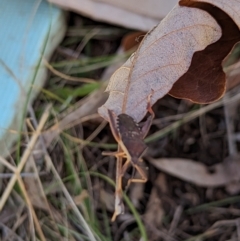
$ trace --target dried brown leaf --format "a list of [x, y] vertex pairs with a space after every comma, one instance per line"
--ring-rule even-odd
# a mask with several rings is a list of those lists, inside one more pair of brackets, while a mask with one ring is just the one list
[[108, 121], [108, 114], [107, 109], [113, 110], [116, 114], [125, 113], [131, 116], [138, 122], [143, 118], [146, 113], [147, 101], [148, 96], [154, 91], [151, 101], [152, 104], [169, 92], [175, 82], [187, 71], [191, 64], [192, 57], [195, 52], [203, 50], [209, 45], [217, 41], [221, 36], [221, 29], [213, 17], [206, 12], [200, 9], [192, 8], [181, 6], [176, 6], [160, 24], [147, 34], [136, 53], [120, 68], [114, 73], [106, 90], [110, 92], [108, 100], [99, 110], [99, 114]]
[[[206, 0], [204, 4], [197, 1], [182, 0], [179, 5], [182, 5], [205, 10], [216, 19], [222, 30], [222, 36], [217, 42], [210, 45], [202, 51], [196, 52], [193, 56], [191, 65], [189, 69], [173, 86], [173, 87], [169, 93], [174, 97], [188, 99], [195, 102], [202, 103], [209, 103], [222, 97], [226, 88], [226, 76], [222, 67], [222, 62], [231, 51], [233, 47], [240, 39], [240, 34], [239, 27], [240, 19], [237, 13], [240, 9], [240, 2], [234, 1], [224, 1], [220, 0], [216, 1]], [[207, 4], [209, 3], [214, 4], [214, 5]]]
[[226, 159], [224, 163], [217, 164], [209, 168], [202, 163], [191, 160], [185, 159], [175, 158], [171, 158], [149, 159], [150, 163], [160, 170], [176, 177], [185, 181], [187, 181], [203, 187], [215, 187], [224, 186], [232, 182], [240, 181], [240, 173], [236, 170], [240, 169], [240, 161], [239, 156], [235, 158]]
[[147, 98], [153, 89], [152, 105], [158, 99], [168, 93], [175, 97], [187, 99], [199, 103], [210, 103], [222, 97], [226, 88], [226, 77], [222, 67], [222, 63], [229, 54], [236, 43], [240, 41], [240, 18], [238, 13], [240, 10], [240, 2], [236, 0], [180, 0], [180, 6], [175, 7], [160, 24], [147, 34], [136, 53], [113, 75], [107, 89], [110, 93], [109, 98], [105, 104], [99, 109], [99, 113], [108, 121], [107, 109], [113, 110], [116, 114], [125, 113], [133, 117], [136, 121], [140, 121], [146, 113]]

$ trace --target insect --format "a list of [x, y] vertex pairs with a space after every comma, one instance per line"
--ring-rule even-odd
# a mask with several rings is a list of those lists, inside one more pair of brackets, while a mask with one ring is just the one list
[[[138, 179], [134, 178], [128, 180], [127, 186], [129, 186], [131, 182], [143, 183], [147, 181], [147, 177], [144, 171], [141, 167], [141, 157], [147, 148], [146, 144], [144, 143], [144, 139], [148, 132], [152, 123], [152, 121], [155, 115], [151, 107], [150, 99], [151, 95], [149, 95], [147, 109], [150, 114], [146, 121], [140, 124], [136, 123], [132, 117], [124, 113], [117, 116], [114, 115], [113, 111], [108, 110], [109, 120], [111, 130], [115, 139], [118, 143], [118, 151], [114, 152], [103, 152], [103, 155], [108, 155], [117, 157], [116, 182], [115, 212], [112, 218], [112, 222], [120, 214], [124, 212], [124, 209], [122, 201], [122, 177], [126, 171], [130, 164], [137, 170], [141, 178]], [[127, 159], [123, 165], [122, 164], [123, 158]]]

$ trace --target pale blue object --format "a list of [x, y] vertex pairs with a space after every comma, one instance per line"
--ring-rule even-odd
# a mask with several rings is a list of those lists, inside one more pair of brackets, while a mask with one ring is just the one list
[[[19, 135], [9, 130], [14, 130], [18, 131], [22, 118], [23, 108], [26, 102], [26, 96], [33, 81], [37, 66], [42, 57], [44, 47], [47, 39], [47, 46], [44, 52], [44, 58], [49, 59], [55, 48], [63, 38], [66, 28], [64, 14], [60, 9], [51, 5], [43, 0], [0, 0], [0, 156], [4, 156], [8, 154], [12, 143]], [[46, 70], [41, 63], [41, 67], [34, 82], [34, 90], [31, 97], [31, 101], [39, 90], [39, 88], [43, 85], [46, 78]]]

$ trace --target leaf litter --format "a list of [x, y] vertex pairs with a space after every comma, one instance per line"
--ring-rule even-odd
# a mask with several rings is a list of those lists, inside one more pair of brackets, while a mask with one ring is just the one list
[[[94, 199], [98, 203], [102, 186], [105, 193], [101, 198], [108, 197], [109, 192], [113, 197], [113, 188], [105, 181], [96, 177], [91, 177], [92, 186], [88, 189], [85, 185], [89, 177], [82, 177], [83, 173], [88, 174], [88, 169], [102, 173], [114, 179], [114, 173], [113, 169], [115, 162], [101, 156], [101, 150], [97, 147], [86, 146], [80, 151], [71, 142], [70, 149], [76, 157], [72, 160], [75, 168], [79, 175], [79, 179], [84, 186], [80, 192], [75, 193], [72, 188], [72, 177], [69, 173], [66, 158], [63, 154], [62, 146], [66, 139], [61, 135], [59, 140], [49, 148], [51, 159], [47, 160], [56, 167], [47, 175], [40, 179], [46, 187], [52, 184], [59, 186], [52, 192], [46, 192], [49, 201], [55, 208], [58, 213], [58, 222], [69, 230], [63, 229], [64, 234], [72, 240], [89, 240], [82, 237], [83, 228], [78, 226], [81, 215], [73, 204], [74, 197], [81, 197], [81, 192], [87, 189], [88, 193], [82, 201], [86, 208], [84, 218], [90, 223], [90, 227], [103, 236], [113, 240], [115, 235], [121, 226], [123, 218], [132, 222], [126, 222], [125, 228], [121, 228], [122, 233], [118, 233], [118, 240], [124, 240], [125, 236], [133, 240], [139, 240], [147, 231], [148, 240], [196, 240], [201, 239], [214, 241], [219, 240], [237, 240], [238, 236], [237, 223], [238, 216], [234, 215], [233, 209], [239, 211], [239, 190], [233, 196], [222, 187], [209, 186], [201, 187], [192, 181], [186, 180], [180, 177], [176, 178], [172, 175], [160, 173], [154, 165], [149, 164], [149, 181], [145, 186], [143, 195], [137, 194], [139, 206], [137, 210], [144, 224], [144, 229], [136, 225], [128, 207], [126, 207], [126, 213], [113, 224], [109, 224], [108, 220], [111, 216], [112, 208], [111, 203], [107, 204], [110, 210], [98, 204], [92, 210], [87, 202], [93, 198], [90, 194], [93, 190]], [[147, 159], [172, 158], [183, 158], [187, 161], [192, 160], [201, 164], [200, 170], [204, 165], [214, 177], [217, 173], [210, 167], [220, 165], [223, 159], [228, 157], [228, 149], [226, 141], [226, 127], [224, 123], [224, 112], [221, 106], [205, 114], [206, 134], [211, 143], [205, 146], [199, 130], [199, 120], [197, 119], [179, 126], [168, 135], [149, 144], [149, 149], [146, 155]], [[199, 106], [187, 104], [185, 100], [181, 101], [165, 95], [154, 107], [156, 118], [160, 120], [166, 116], [182, 115]], [[77, 138], [86, 138], [98, 127], [99, 121], [90, 120], [83, 124], [70, 129], [68, 133]], [[52, 237], [47, 228], [47, 224], [51, 227], [51, 218], [36, 208], [36, 213], [41, 222], [44, 234], [48, 237]], [[113, 142], [108, 129], [98, 134], [93, 141], [103, 143]], [[235, 113], [233, 133], [240, 133], [239, 117]], [[16, 233], [25, 239], [26, 231], [24, 222]], [[13, 220], [5, 224], [1, 224], [1, 230], [7, 231], [8, 227], [12, 227]], [[169, 121], [159, 124], [162, 128], [174, 122]], [[155, 125], [151, 128], [151, 134], [155, 133], [157, 129]], [[44, 164], [40, 162], [37, 168], [45, 169]], [[199, 213], [198, 211], [202, 204], [205, 205], [203, 211]], [[100, 227], [96, 228], [96, 219], [100, 222]], [[65, 193], [67, 198], [62, 197], [61, 190]], [[18, 203], [12, 196], [16, 208]], [[212, 206], [222, 208], [220, 212]], [[107, 228], [111, 230], [109, 237], [107, 233]], [[12, 202], [8, 202], [5, 207], [9, 207]], [[151, 215], [145, 220], [145, 214]], [[156, 206], [149, 200], [156, 201]], [[60, 175], [65, 184], [61, 183]], [[234, 163], [232, 171], [236, 170]], [[68, 212], [63, 208], [68, 206]], [[154, 214], [159, 215], [155, 220]], [[236, 143], [238, 151], [240, 146]], [[122, 182], [126, 184], [125, 177]], [[233, 177], [238, 174], [233, 172]], [[184, 108], [179, 108], [180, 104]], [[230, 181], [234, 180], [231, 176]], [[69, 193], [65, 188], [68, 187]], [[90, 218], [94, 216], [95, 220]]]

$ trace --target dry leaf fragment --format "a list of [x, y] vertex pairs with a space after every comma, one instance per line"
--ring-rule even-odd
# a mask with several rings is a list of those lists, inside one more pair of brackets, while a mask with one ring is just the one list
[[157, 168], [165, 172], [178, 178], [195, 184], [202, 187], [215, 187], [224, 186], [232, 182], [240, 181], [240, 172], [236, 171], [240, 169], [240, 161], [239, 156], [236, 158], [232, 158], [231, 160], [227, 159], [224, 163], [217, 164], [209, 168], [202, 163], [191, 160], [178, 158], [167, 158], [153, 159], [149, 159], [149, 162]]
[[[240, 10], [240, 2], [235, 0], [180, 0], [180, 6], [176, 6], [160, 24], [147, 34], [135, 55], [131, 57], [131, 61], [126, 63], [128, 69], [124, 69], [123, 79], [121, 77], [122, 71], [117, 71], [110, 81], [111, 86], [106, 90], [110, 92], [110, 96], [104, 107], [99, 109], [99, 113], [106, 119], [108, 119], [105, 108], [110, 108], [118, 114], [123, 113], [131, 115], [136, 121], [140, 121], [146, 113], [146, 98], [152, 88], [155, 91], [152, 104], [168, 92], [175, 97], [188, 99], [195, 102], [202, 103], [210, 103], [222, 97], [226, 88], [226, 78], [222, 68], [222, 63], [235, 44], [240, 41], [240, 18], [238, 13]], [[129, 71], [129, 75], [126, 81], [126, 71]], [[220, 26], [222, 30], [221, 34]]]
[[159, 174], [155, 181], [154, 186], [151, 192], [149, 200], [147, 205], [145, 214], [144, 215], [144, 219], [145, 223], [149, 226], [155, 226], [153, 227], [158, 228], [161, 226], [163, 218], [165, 213], [163, 208], [161, 199], [159, 195], [159, 189], [161, 189], [161, 182], [163, 178], [161, 174]]
[[[240, 18], [236, 13], [240, 11], [240, 2], [216, 0], [213, 1], [209, 0], [204, 1], [205, 3], [195, 1], [183, 0], [179, 4], [186, 6], [202, 9], [208, 12], [216, 19], [222, 30], [222, 36], [218, 41], [210, 45], [202, 51], [196, 52], [193, 56], [191, 65], [189, 69], [173, 86], [173, 87], [169, 93], [173, 96], [179, 98], [188, 99], [194, 102], [201, 103], [209, 103], [215, 101], [223, 96], [226, 88], [226, 77], [222, 67], [222, 62], [231, 51], [235, 44], [240, 41], [240, 33], [239, 29], [240, 23]], [[214, 4], [214, 6], [206, 3], [208, 2]]]
[[169, 92], [173, 85], [188, 69], [191, 63], [192, 57], [195, 52], [205, 49], [209, 45], [217, 41], [221, 36], [221, 29], [212, 16], [205, 11], [198, 9], [180, 6], [176, 6], [160, 24], [147, 34], [136, 53], [130, 57], [128, 61], [119, 69], [114, 73], [106, 90], [110, 92], [107, 102], [99, 109], [99, 114], [108, 121], [107, 109], [111, 109], [117, 115], [125, 113], [133, 117], [138, 122], [146, 115], [147, 97], [154, 91], [152, 98], [152, 104]]

